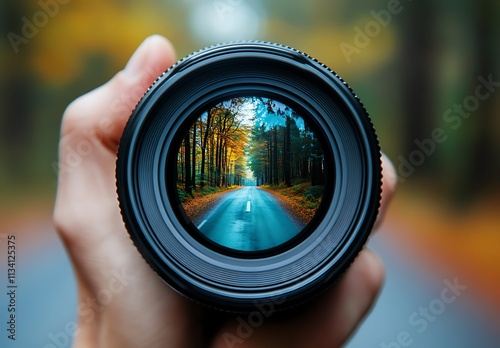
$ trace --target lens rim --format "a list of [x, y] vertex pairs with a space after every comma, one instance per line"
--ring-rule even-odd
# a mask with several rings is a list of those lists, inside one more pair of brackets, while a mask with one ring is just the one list
[[[160, 276], [175, 289], [189, 298], [216, 308], [232, 311], [251, 311], [256, 302], [273, 300], [279, 310], [304, 301], [324, 290], [343, 274], [364, 245], [376, 219], [380, 203], [381, 185], [381, 169], [380, 148], [369, 117], [360, 101], [343, 80], [319, 62], [291, 48], [263, 42], [243, 42], [219, 45], [197, 52], [178, 63], [157, 80], [138, 104], [125, 128], [119, 148], [117, 163], [117, 190], [123, 218], [132, 240], [145, 259]], [[273, 255], [266, 255], [257, 259], [222, 254], [201, 244], [189, 234], [176, 217], [172, 202], [162, 191], [161, 169], [165, 170], [169, 147], [183, 125], [209, 99], [220, 99], [243, 90], [256, 91], [250, 86], [257, 86], [261, 92], [267, 88], [277, 95], [289, 95], [317, 121], [329, 142], [326, 146], [335, 162], [335, 182], [325, 214], [312, 233], [297, 245]], [[356, 201], [345, 191], [354, 188], [363, 196]], [[329, 106], [336, 105], [338, 111], [322, 114]], [[338, 232], [334, 227], [342, 223], [343, 228]]]

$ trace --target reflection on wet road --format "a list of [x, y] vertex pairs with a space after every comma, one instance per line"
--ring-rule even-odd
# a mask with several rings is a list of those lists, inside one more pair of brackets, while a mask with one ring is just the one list
[[280, 206], [273, 195], [259, 188], [250, 186], [228, 192], [221, 199], [201, 220], [197, 228], [207, 237], [213, 241], [229, 248], [244, 251], [264, 250], [281, 244], [289, 240], [296, 235], [303, 227], [298, 226]]

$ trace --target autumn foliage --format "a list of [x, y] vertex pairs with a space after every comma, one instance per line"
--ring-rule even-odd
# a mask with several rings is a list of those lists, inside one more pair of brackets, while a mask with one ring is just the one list
[[209, 211], [210, 211], [220, 198], [224, 194], [231, 190], [238, 188], [238, 186], [233, 186], [229, 187], [225, 187], [213, 189], [209, 189], [193, 191], [192, 195], [186, 195], [182, 188], [178, 187], [178, 192], [184, 209], [186, 213], [190, 218], [193, 222], [197, 222]]
[[279, 198], [279, 201], [286, 207], [288, 211], [292, 213], [294, 218], [305, 224], [309, 223], [314, 216], [321, 202], [321, 199], [324, 187], [322, 186], [313, 186], [309, 183], [303, 183], [288, 187], [282, 184], [277, 186], [265, 185], [261, 187], [261, 188]]
[[193, 192], [197, 189], [252, 185], [278, 185], [282, 183], [289, 187], [304, 182], [309, 182], [313, 185], [323, 185], [325, 179], [324, 170], [325, 156], [318, 137], [304, 118], [282, 102], [262, 97], [237, 97], [217, 104], [209, 108], [195, 119], [182, 138], [177, 157], [177, 180], [184, 188], [185, 193], [194, 197]]

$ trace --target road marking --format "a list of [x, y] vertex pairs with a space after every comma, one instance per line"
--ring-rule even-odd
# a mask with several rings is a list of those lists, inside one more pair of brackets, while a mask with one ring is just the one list
[[250, 201], [247, 201], [246, 210], [246, 212], [250, 212]]
[[203, 221], [199, 224], [197, 228], [200, 229], [201, 229], [201, 227], [208, 221], [206, 220]]

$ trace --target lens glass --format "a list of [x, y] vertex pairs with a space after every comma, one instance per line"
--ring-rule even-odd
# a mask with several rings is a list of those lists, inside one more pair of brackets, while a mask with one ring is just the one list
[[210, 105], [200, 114], [189, 120], [181, 138], [176, 158], [177, 172], [177, 194], [188, 219], [187, 223], [198, 238], [238, 252], [253, 252], [267, 250], [287, 243], [305, 231], [317, 213], [323, 197], [327, 167], [331, 160], [325, 157], [321, 136], [318, 136], [317, 128], [305, 114], [300, 114], [282, 101], [259, 96], [246, 96], [233, 98]]

